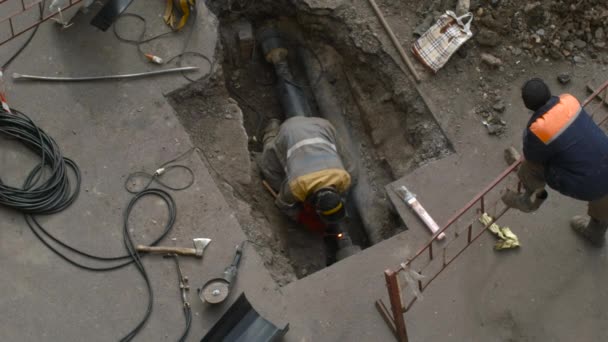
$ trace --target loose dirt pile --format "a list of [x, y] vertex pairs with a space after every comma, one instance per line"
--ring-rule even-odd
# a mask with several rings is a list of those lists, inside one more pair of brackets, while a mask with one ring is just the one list
[[[551, 1], [488, 0], [484, 1], [470, 1], [470, 10], [474, 15], [472, 30], [474, 34], [473, 38], [463, 46], [433, 79], [452, 80], [457, 92], [466, 93], [471, 85], [476, 87], [474, 99], [476, 103], [474, 110], [490, 135], [502, 135], [508, 127], [508, 118], [504, 117], [506, 105], [501, 90], [512, 85], [513, 81], [523, 74], [534, 76], [534, 70], [544, 63], [570, 62], [574, 66], [584, 66], [593, 63], [608, 65], [608, 3], [600, 0], [573, 0]], [[439, 0], [431, 2], [417, 2], [409, 4], [384, 4], [385, 12], [401, 16], [409, 10], [415, 13], [413, 20], [399, 31], [400, 36], [406, 38], [405, 46], [409, 46], [411, 42], [423, 33], [447, 10], [456, 10], [457, 0]], [[565, 84], [569, 79], [569, 75], [562, 75]]]
[[508, 44], [508, 49], [513, 56], [525, 55], [536, 58], [551, 58], [555, 60], [566, 59], [575, 63], [585, 63], [588, 59], [600, 60], [608, 64], [608, 54], [606, 56], [608, 24], [608, 6], [605, 1], [597, 0], [565, 0], [560, 1], [539, 1], [535, 2], [519, 1], [492, 1], [493, 5], [481, 2], [471, 9], [476, 15], [475, 25], [477, 32], [475, 40], [482, 47], [495, 47]]

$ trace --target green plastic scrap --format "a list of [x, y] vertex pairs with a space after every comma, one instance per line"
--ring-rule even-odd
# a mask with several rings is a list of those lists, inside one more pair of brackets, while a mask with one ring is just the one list
[[[495, 223], [493, 223], [489, 226], [489, 230], [499, 239], [494, 246], [495, 250], [511, 249], [520, 247], [520, 243], [518, 237], [511, 231], [509, 227], [501, 227]], [[486, 213], [485, 213], [478, 219], [485, 227], [493, 221], [493, 218]]]

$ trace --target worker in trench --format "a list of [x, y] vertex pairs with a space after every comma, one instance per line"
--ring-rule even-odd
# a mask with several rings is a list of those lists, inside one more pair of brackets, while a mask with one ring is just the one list
[[525, 194], [518, 194], [510, 190], [503, 197], [503, 201], [509, 206], [525, 212], [531, 212], [537, 210], [547, 197], [546, 185], [569, 197], [588, 202], [588, 216], [575, 216], [571, 221], [571, 227], [579, 234], [598, 247], [605, 244], [605, 236], [608, 225], [608, 138], [601, 128], [597, 126], [574, 96], [567, 94], [552, 96], [550, 89], [541, 79], [535, 78], [526, 82], [522, 89], [522, 96], [525, 106], [534, 112], [524, 132], [523, 145], [524, 160], [518, 171], [518, 175], [525, 189]]
[[264, 150], [258, 162], [265, 179], [278, 193], [275, 203], [278, 208], [292, 220], [301, 224], [310, 230], [323, 233], [329, 227], [336, 228], [347, 215], [345, 198], [356, 178], [356, 168], [347, 149], [337, 136], [335, 128], [325, 119], [314, 117], [295, 116], [288, 119], [281, 125], [279, 119], [271, 119], [264, 133]]

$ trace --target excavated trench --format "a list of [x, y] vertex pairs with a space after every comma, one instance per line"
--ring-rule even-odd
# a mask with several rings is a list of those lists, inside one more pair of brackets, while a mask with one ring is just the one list
[[211, 1], [207, 4], [219, 19], [220, 44], [218, 48], [218, 64], [209, 82], [195, 84], [170, 96], [173, 105], [248, 237], [252, 241], [274, 278], [281, 285], [310, 274], [326, 266], [329, 253], [324, 246], [323, 237], [305, 230], [283, 217], [274, 205], [273, 198], [262, 185], [256, 159], [261, 151], [264, 128], [270, 118], [285, 119], [275, 88], [277, 77], [272, 66], [265, 60], [255, 39], [259, 29], [272, 23], [287, 43], [289, 65], [293, 75], [291, 82], [304, 92], [314, 116], [324, 117], [333, 123], [341, 139], [355, 156], [359, 171], [358, 183], [350, 193], [348, 230], [354, 242], [364, 248], [392, 236], [405, 228], [392, 212], [384, 186], [426, 162], [449, 154], [452, 148], [427, 106], [401, 68], [384, 49], [379, 34], [383, 31], [361, 19], [372, 14], [350, 6], [332, 8], [326, 3], [315, 8], [315, 1]]

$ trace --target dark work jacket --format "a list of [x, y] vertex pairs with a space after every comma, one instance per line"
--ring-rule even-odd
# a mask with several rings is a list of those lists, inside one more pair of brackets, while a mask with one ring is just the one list
[[[524, 145], [523, 149], [526, 160], [544, 165], [546, 182], [552, 188], [567, 196], [584, 201], [591, 201], [599, 199], [608, 194], [608, 138], [602, 129], [597, 126], [588, 114], [571, 95], [563, 95], [559, 97], [552, 97], [550, 101], [533, 114], [524, 133]], [[546, 125], [552, 126], [539, 134], [538, 124], [544, 121]], [[563, 112], [578, 113], [569, 120], [563, 117]], [[579, 108], [574, 108], [577, 103]]]

